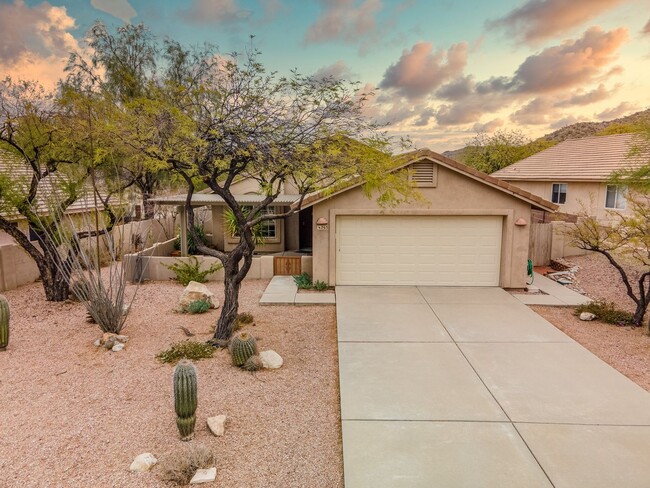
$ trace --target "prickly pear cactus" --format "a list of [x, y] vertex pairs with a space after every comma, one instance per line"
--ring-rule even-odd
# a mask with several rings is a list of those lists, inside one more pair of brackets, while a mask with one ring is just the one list
[[242, 367], [250, 357], [257, 355], [258, 352], [255, 338], [247, 332], [240, 332], [234, 336], [231, 340], [229, 348], [231, 355], [233, 364], [238, 367]]
[[197, 406], [197, 374], [195, 366], [189, 360], [182, 360], [177, 365], [174, 371], [174, 376], [173, 385], [174, 389], [175, 409], [177, 416], [177, 424], [182, 440], [186, 441], [192, 439], [196, 420], [195, 414]]
[[2, 295], [0, 295], [0, 350], [4, 350], [8, 346], [9, 340], [10, 314], [9, 305], [7, 299]]

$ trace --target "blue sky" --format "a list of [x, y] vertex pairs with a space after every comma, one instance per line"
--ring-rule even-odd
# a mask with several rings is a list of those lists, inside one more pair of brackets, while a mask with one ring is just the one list
[[293, 67], [304, 73], [325, 73], [355, 80], [377, 93], [366, 108], [369, 116], [388, 123], [395, 134], [409, 134], [418, 146], [440, 151], [462, 146], [480, 130], [518, 129], [533, 138], [572, 122], [587, 120], [606, 120], [650, 107], [650, 12], [648, 0], [468, 0], [464, 1], [428, 0], [329, 0], [307, 1], [277, 0], [191, 0], [187, 1], [101, 0], [43, 1], [33, 0], [1, 0], [0, 5], [0, 75], [37, 79], [47, 85], [59, 78], [68, 52], [83, 49], [83, 35], [96, 19], [116, 28], [124, 22], [147, 24], [156, 36], [169, 36], [187, 44], [215, 43], [223, 53], [242, 50], [252, 34], [267, 67], [284, 73]]

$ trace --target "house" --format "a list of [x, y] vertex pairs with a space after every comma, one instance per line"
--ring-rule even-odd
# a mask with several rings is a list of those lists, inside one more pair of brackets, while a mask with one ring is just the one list
[[629, 211], [625, 198], [626, 188], [608, 183], [611, 173], [622, 170], [637, 168], [650, 161], [650, 153], [644, 152], [634, 155], [629, 152], [640, 143], [637, 134], [616, 134], [607, 136], [598, 136], [567, 140], [493, 173], [493, 177], [513, 184], [533, 194], [549, 200], [559, 206], [559, 212], [570, 214], [578, 214], [584, 211], [602, 221], [612, 219], [610, 210], [625, 213]]
[[[531, 209], [552, 212], [558, 207], [543, 198], [429, 150], [420, 150], [397, 157], [395, 170], [409, 168], [413, 184], [417, 186], [424, 200], [392, 208], [384, 208], [362, 194], [362, 181], [353, 181], [334, 192], [329, 191], [317, 192], [306, 197], [299, 212], [288, 219], [269, 222], [269, 241], [256, 251], [271, 253], [294, 251], [311, 252], [313, 279], [324, 281], [331, 285], [423, 285], [524, 287], [526, 281]], [[208, 205], [212, 210], [212, 244], [219, 249], [228, 250], [235, 238], [227, 233], [223, 224], [225, 205], [219, 196], [211, 194], [194, 194], [192, 206]], [[241, 204], [254, 203], [263, 197], [255, 193], [255, 185], [249, 181], [240, 182], [236, 198]], [[275, 203], [280, 211], [296, 205], [298, 196], [288, 191], [279, 196]], [[184, 206], [186, 196], [156, 198], [158, 203]]]

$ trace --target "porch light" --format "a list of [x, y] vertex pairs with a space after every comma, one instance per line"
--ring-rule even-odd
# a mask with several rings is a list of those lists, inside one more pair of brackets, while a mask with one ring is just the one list
[[516, 226], [525, 226], [527, 225], [527, 221], [523, 218], [519, 218], [515, 223]]
[[316, 221], [317, 226], [318, 225], [326, 225], [328, 224], [328, 220], [326, 218], [322, 217]]

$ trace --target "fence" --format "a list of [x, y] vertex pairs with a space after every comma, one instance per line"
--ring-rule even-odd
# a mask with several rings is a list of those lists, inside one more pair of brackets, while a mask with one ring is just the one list
[[544, 266], [550, 264], [550, 260], [561, 258], [586, 254], [586, 251], [576, 248], [571, 245], [571, 239], [565, 234], [576, 224], [560, 221], [555, 222], [537, 223], [532, 223], [530, 231], [529, 252], [529, 257], [535, 266]]

